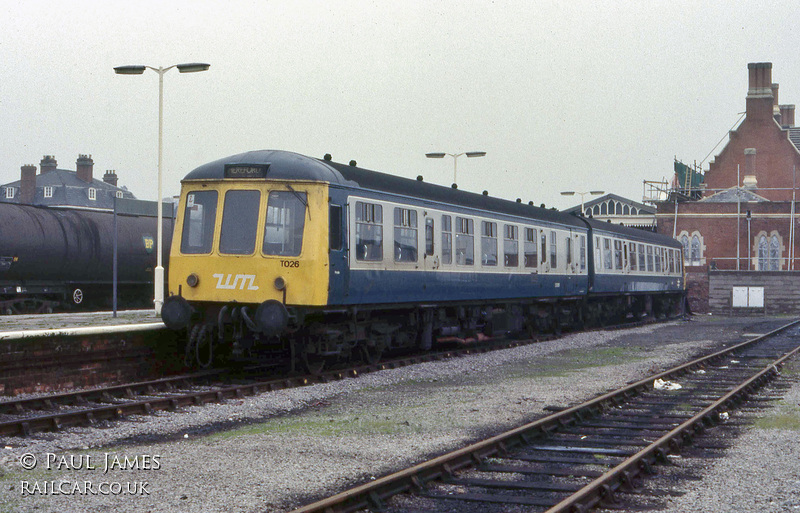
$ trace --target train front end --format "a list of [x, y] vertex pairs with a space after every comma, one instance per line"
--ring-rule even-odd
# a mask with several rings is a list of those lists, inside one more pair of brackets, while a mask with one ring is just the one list
[[184, 179], [170, 256], [169, 277], [169, 294], [162, 307], [162, 320], [173, 330], [188, 330], [187, 363], [210, 364], [216, 347], [221, 343], [237, 355], [264, 341], [279, 342], [281, 335], [289, 333], [300, 324], [305, 313], [326, 305], [328, 297], [328, 183], [314, 180], [283, 165], [279, 154], [264, 162], [271, 152], [250, 152], [265, 154], [251, 162], [236, 162], [242, 158], [219, 161], [197, 169]]

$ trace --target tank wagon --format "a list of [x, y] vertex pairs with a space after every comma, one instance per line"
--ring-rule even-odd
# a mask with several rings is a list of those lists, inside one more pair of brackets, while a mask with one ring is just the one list
[[[49, 312], [62, 307], [110, 307], [112, 303], [114, 215], [109, 212], [0, 203], [0, 307], [5, 314], [27, 311]], [[153, 270], [156, 264], [155, 243], [157, 221], [155, 217], [119, 214], [117, 218], [118, 250], [118, 296], [120, 304], [126, 306], [150, 306], [153, 295]], [[164, 228], [165, 248], [170, 246], [172, 230], [172, 219], [165, 219]]]
[[518, 202], [513, 202], [359, 168], [289, 152], [264, 150], [237, 154], [199, 167], [184, 177], [170, 259], [169, 292], [161, 313], [165, 324], [175, 330], [187, 330], [187, 356], [206, 366], [219, 348], [239, 355], [259, 346], [280, 350], [313, 372], [332, 360], [358, 356], [374, 362], [385, 349], [414, 346], [429, 349], [441, 340], [512, 332], [524, 334], [636, 316], [666, 314], [682, 305], [683, 287], [681, 244], [667, 236], [606, 224]]

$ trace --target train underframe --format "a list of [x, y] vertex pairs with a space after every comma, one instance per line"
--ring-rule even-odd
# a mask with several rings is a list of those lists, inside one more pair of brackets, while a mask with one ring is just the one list
[[[60, 311], [69, 311], [93, 309], [110, 309], [113, 304], [113, 286], [109, 283], [64, 283], [51, 285], [3, 284], [0, 288], [0, 314], [7, 315], [33, 313], [52, 313]], [[142, 308], [152, 306], [153, 284], [119, 284], [117, 296], [118, 308]]]
[[187, 366], [209, 367], [216, 359], [247, 359], [266, 352], [288, 358], [292, 370], [317, 373], [329, 366], [357, 360], [375, 364], [385, 353], [411, 349], [430, 350], [443, 343], [469, 343], [490, 337], [505, 335], [521, 338], [531, 338], [539, 334], [614, 325], [646, 318], [665, 318], [683, 313], [684, 295], [679, 293], [664, 293], [526, 300], [495, 301], [490, 304], [458, 303], [405, 306], [401, 305], [385, 305], [355, 306], [337, 309], [288, 309], [286, 327], [279, 335], [263, 333], [259, 328], [255, 307], [235, 304], [208, 306], [204, 312], [196, 311], [193, 317], [194, 323], [189, 326], [185, 355]]

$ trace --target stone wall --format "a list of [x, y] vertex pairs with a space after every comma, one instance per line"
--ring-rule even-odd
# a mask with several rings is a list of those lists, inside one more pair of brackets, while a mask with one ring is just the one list
[[[708, 303], [709, 311], [716, 314], [731, 315], [765, 314], [769, 315], [778, 314], [800, 314], [800, 271], [773, 271], [769, 272], [751, 271], [708, 271]], [[740, 287], [764, 287], [764, 308], [731, 308], [733, 286]]]

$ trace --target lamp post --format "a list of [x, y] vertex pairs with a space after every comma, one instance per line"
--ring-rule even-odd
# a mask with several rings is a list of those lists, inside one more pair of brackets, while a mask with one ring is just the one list
[[583, 192], [573, 191], [563, 191], [559, 194], [566, 196], [572, 196], [576, 194], [581, 195], [581, 207], [580, 214], [585, 217], [584, 204], [584, 198], [586, 194], [595, 195], [600, 195], [604, 194], [604, 191], [587, 191]]
[[446, 156], [450, 156], [454, 158], [454, 174], [453, 183], [456, 184], [457, 174], [457, 158], [460, 156], [465, 155], [470, 158], [482, 157], [486, 155], [486, 152], [480, 151], [476, 151], [474, 152], [464, 152], [456, 154], [440, 152], [428, 153], [424, 154], [428, 158], [443, 158]]
[[142, 75], [147, 68], [159, 74], [159, 110], [158, 133], [158, 169], [157, 186], [158, 190], [157, 205], [157, 243], [156, 247], [157, 257], [157, 264], [154, 275], [155, 286], [154, 291], [154, 305], [156, 314], [160, 315], [164, 299], [164, 269], [162, 263], [163, 216], [162, 191], [163, 130], [163, 75], [172, 68], [177, 68], [180, 73], [200, 72], [208, 70], [211, 65], [204, 63], [186, 63], [165, 67], [155, 67], [140, 65], [130, 65], [114, 67], [115, 74], [130, 75]]

